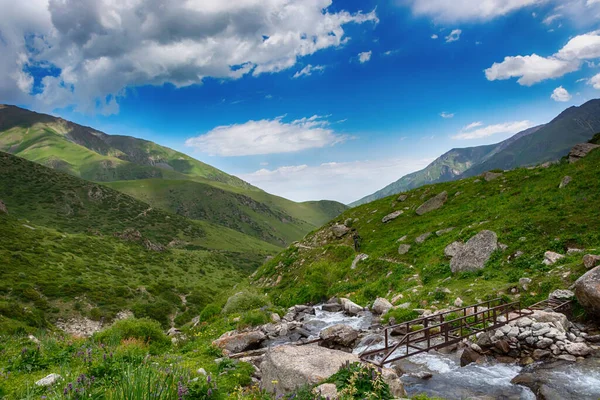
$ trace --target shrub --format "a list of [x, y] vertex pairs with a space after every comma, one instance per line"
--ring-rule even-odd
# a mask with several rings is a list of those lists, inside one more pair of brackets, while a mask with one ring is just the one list
[[157, 322], [146, 318], [140, 319], [133, 318], [124, 320], [118, 321], [109, 328], [94, 335], [94, 339], [102, 343], [106, 343], [116, 345], [127, 339], [137, 339], [145, 343], [150, 345], [150, 349], [151, 353], [157, 353], [167, 348], [171, 343], [168, 337], [166, 336], [161, 327]]
[[224, 308], [223, 309], [223, 313], [227, 315], [234, 313], [240, 313], [251, 310], [260, 308], [264, 306], [268, 305], [268, 300], [266, 297], [256, 293], [252, 293], [247, 291], [237, 293], [229, 298]]
[[169, 326], [169, 316], [172, 312], [172, 308], [171, 304], [164, 300], [161, 299], [150, 303], [141, 303], [135, 304], [132, 308], [134, 315], [138, 318], [150, 318], [155, 320], [159, 322], [165, 328]]
[[217, 305], [213, 303], [208, 305], [204, 308], [200, 314], [200, 321], [208, 321], [212, 319], [216, 316], [220, 314], [221, 310], [221, 308]]
[[357, 363], [347, 364], [341, 368], [338, 372], [328, 379], [327, 382], [335, 384], [338, 389], [341, 398], [348, 399], [379, 399], [384, 400], [393, 399], [393, 396], [391, 395], [389, 385], [385, 383], [380, 372], [373, 367]]
[[395, 319], [396, 323], [400, 323], [410, 321], [415, 319], [419, 317], [419, 314], [411, 309], [392, 309], [385, 316], [388, 320], [393, 317]]
[[238, 324], [238, 330], [247, 327], [253, 327], [265, 324], [270, 321], [270, 313], [264, 311], [258, 310], [252, 310], [242, 315]]

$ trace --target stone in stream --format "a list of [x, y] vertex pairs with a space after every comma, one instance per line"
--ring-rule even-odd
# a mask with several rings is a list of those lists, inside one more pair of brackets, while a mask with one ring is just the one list
[[337, 372], [341, 366], [347, 363], [359, 362], [358, 356], [344, 352], [311, 345], [300, 346], [284, 345], [270, 349], [265, 355], [260, 367], [262, 373], [261, 388], [266, 391], [280, 395], [291, 392], [298, 388], [308, 385], [316, 385]]
[[350, 326], [342, 324], [336, 324], [325, 329], [320, 332], [320, 340], [321, 338], [320, 346], [338, 350], [347, 349], [351, 349], [357, 340], [358, 338], [358, 332]]
[[343, 310], [343, 308], [341, 304], [337, 303], [328, 303], [322, 305], [322, 309], [323, 311], [332, 312], [338, 312]]
[[448, 196], [447, 192], [445, 191], [441, 193], [428, 200], [419, 206], [416, 211], [416, 214], [420, 216], [429, 212], [433, 211], [442, 207], [447, 200]]
[[461, 367], [464, 367], [474, 362], [477, 362], [481, 356], [479, 353], [469, 347], [470, 348], [465, 348], [460, 358], [460, 363]]
[[348, 314], [352, 316], [356, 315], [365, 310], [364, 309], [364, 308], [358, 305], [350, 300], [346, 298], [341, 298], [340, 300], [343, 310]]

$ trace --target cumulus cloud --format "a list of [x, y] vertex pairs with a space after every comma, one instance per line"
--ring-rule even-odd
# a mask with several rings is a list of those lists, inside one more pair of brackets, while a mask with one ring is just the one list
[[358, 58], [360, 63], [365, 63], [369, 61], [370, 61], [372, 55], [372, 51], [368, 51], [366, 52], [362, 52], [358, 54]]
[[490, 125], [477, 129], [473, 130], [473, 124], [469, 125], [472, 129], [463, 129], [459, 134], [452, 136], [452, 139], [463, 140], [479, 139], [499, 134], [515, 134], [534, 126], [530, 121], [524, 120], [526, 121], [521, 121], [502, 123], [503, 124]]
[[432, 34], [431, 37], [431, 39], [435, 39], [434, 40], [439, 38], [440, 37], [436, 34]]
[[349, 139], [348, 135], [336, 134], [329, 126], [329, 122], [323, 117], [315, 115], [309, 118], [304, 118], [288, 122], [283, 122], [284, 116], [269, 120], [249, 121], [245, 123], [217, 127], [202, 135], [189, 139], [185, 142], [186, 146], [194, 148], [204, 153], [222, 156], [245, 156], [296, 152], [303, 150], [333, 146]]
[[549, 57], [543, 57], [536, 54], [524, 56], [505, 57], [504, 61], [499, 63], [495, 63], [489, 68], [485, 70], [486, 78], [491, 81], [498, 80], [504, 80], [516, 77], [520, 78], [516, 81], [522, 85], [529, 86], [548, 79], [558, 78], [563, 76], [568, 73], [578, 70], [584, 60], [592, 60], [600, 57], [600, 31], [594, 31], [585, 34], [579, 35], [573, 38], [562, 48], [556, 53]]
[[309, 64], [301, 70], [296, 72], [292, 77], [296, 79], [303, 76], [308, 76], [312, 75], [313, 72], [321, 72], [325, 70], [325, 66], [317, 65], [318, 66], [313, 66]]
[[444, 0], [401, 0], [401, 3], [409, 5], [415, 15], [426, 16], [445, 22], [468, 21], [487, 21], [526, 7], [543, 3], [547, 0], [456, 0], [452, 1]]
[[376, 191], [406, 174], [423, 168], [430, 163], [433, 159], [418, 159], [407, 158], [401, 159], [366, 160], [347, 162], [329, 162], [314, 166], [304, 165], [298, 165], [286, 166], [274, 169], [261, 169], [252, 173], [239, 175], [239, 177], [269, 192], [297, 201], [303, 201], [319, 199], [331, 199], [345, 203], [349, 203]]
[[551, 96], [552, 99], [558, 102], [565, 102], [570, 101], [572, 97], [570, 93], [565, 89], [561, 86], [560, 86], [555, 89], [554, 90]]
[[595, 89], [599, 89], [600, 91], [600, 74], [597, 74], [588, 81], [588, 84], [592, 85]]
[[[124, 89], [131, 86], [172, 84], [178, 87], [201, 83], [205, 78], [236, 79], [249, 74], [256, 75], [279, 72], [293, 67], [300, 58], [328, 48], [337, 47], [347, 42], [344, 26], [351, 23], [379, 22], [375, 11], [352, 13], [341, 10], [329, 10], [333, 0], [290, 1], [286, 0], [248, 0], [232, 1], [210, 0], [141, 0], [125, 1], [103, 0], [31, 0], [18, 2], [0, 0], [0, 31], [2, 35], [0, 42], [0, 95], [3, 99], [28, 98], [31, 78], [20, 74], [28, 74], [26, 66], [53, 66], [60, 72], [58, 76], [48, 76], [40, 82], [40, 92], [32, 98], [40, 104], [53, 108], [76, 104], [80, 110], [115, 109]], [[18, 61], [21, 54], [26, 62]]]
[[445, 112], [440, 113], [440, 116], [445, 119], [449, 119], [454, 117], [455, 115], [454, 113], [450, 113], [443, 111]]
[[445, 38], [447, 43], [450, 43], [459, 40], [462, 33], [462, 30], [458, 29], [455, 29], [451, 31], [451, 33], [447, 36]]

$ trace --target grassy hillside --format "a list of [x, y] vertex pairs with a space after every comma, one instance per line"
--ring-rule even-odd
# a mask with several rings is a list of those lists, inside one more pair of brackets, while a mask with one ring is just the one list
[[[568, 248], [579, 248], [600, 254], [600, 211], [596, 200], [600, 194], [600, 151], [594, 151], [576, 164], [562, 163], [545, 168], [519, 169], [505, 173], [501, 177], [490, 181], [477, 177], [427, 186], [407, 192], [408, 197], [404, 203], [392, 196], [348, 210], [322, 229], [306, 237], [299, 246], [292, 246], [260, 268], [253, 278], [253, 284], [261, 286], [279, 304], [285, 306], [307, 302], [318, 302], [333, 296], [348, 296], [364, 306], [380, 295], [389, 299], [399, 294], [403, 296], [399, 303], [409, 302], [408, 311], [396, 310], [399, 314], [412, 312], [412, 308], [444, 307], [459, 297], [467, 303], [506, 294], [529, 303], [545, 298], [550, 290], [567, 287], [584, 272], [580, 253], [568, 255], [555, 266], [545, 266], [542, 262], [544, 252], [550, 250], [565, 254]], [[465, 241], [484, 229], [496, 231], [499, 241], [508, 247], [494, 253], [484, 269], [476, 272], [452, 274], [448, 259], [444, 255], [445, 247], [456, 240]], [[350, 233], [339, 240], [330, 233], [334, 223], [345, 223], [356, 230], [362, 238], [361, 252], [370, 256], [353, 271], [350, 266], [356, 255]], [[414, 210], [426, 200], [446, 190], [449, 198], [442, 208], [420, 216]], [[530, 277], [533, 281], [529, 291], [515, 290], [521, 277]], [[405, 211], [400, 217], [386, 224], [382, 223], [382, 218], [395, 210]], [[572, 183], [559, 190], [559, 184], [565, 175], [572, 176]], [[400, 256], [398, 249], [400, 244], [412, 245], [408, 253]], [[422, 243], [417, 243], [415, 239], [429, 232], [433, 233]], [[453, 227], [451, 231], [435, 233]], [[515, 259], [518, 251], [523, 254]]]
[[547, 124], [534, 127], [518, 133], [512, 137], [494, 145], [490, 145], [459, 149], [453, 149], [438, 158], [424, 169], [405, 176], [378, 191], [351, 204], [355, 206], [428, 184], [448, 181], [478, 175], [486, 171], [497, 169], [507, 170], [519, 167], [539, 164], [549, 161], [555, 161], [566, 155], [575, 144], [588, 141], [596, 132], [600, 131], [600, 98], [588, 102], [578, 107], [570, 107]]
[[98, 184], [94, 184], [5, 153], [0, 153], [0, 199], [7, 207], [9, 214], [0, 213], [0, 262], [2, 266], [0, 282], [0, 330], [44, 326], [58, 318], [80, 314], [94, 319], [114, 317], [120, 310], [132, 310], [139, 316], [151, 316], [165, 324], [170, 324], [169, 318], [177, 318], [180, 323], [193, 318], [224, 289], [229, 288], [255, 269], [266, 257], [276, 251], [277, 247], [218, 225], [195, 221], [150, 206], [124, 194]]
[[125, 136], [111, 135], [61, 119], [11, 106], [0, 106], [0, 151], [8, 152], [49, 167], [92, 181], [110, 183], [115, 188], [152, 205], [184, 216], [224, 226], [279, 246], [284, 246], [303, 237], [308, 232], [327, 222], [345, 209], [343, 204], [335, 202], [320, 202], [296, 203], [264, 192], [239, 179], [183, 154], [148, 141]]

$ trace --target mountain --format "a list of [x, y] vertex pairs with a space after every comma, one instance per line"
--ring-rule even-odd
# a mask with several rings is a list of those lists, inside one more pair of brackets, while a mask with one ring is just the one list
[[37, 113], [14, 106], [0, 105], [0, 151], [4, 151], [90, 181], [102, 182], [149, 204], [187, 217], [221, 225], [279, 246], [283, 246], [301, 238], [307, 233], [322, 225], [347, 208], [340, 203], [327, 201], [298, 203], [269, 194], [236, 177], [230, 175], [181, 153], [145, 140], [125, 136], [111, 135], [52, 116]]
[[[565, 160], [545, 167], [519, 168], [507, 172], [488, 175], [486, 180], [476, 177], [430, 185], [407, 191], [403, 202], [395, 195], [352, 208], [320, 229], [306, 236], [300, 243], [292, 245], [262, 266], [251, 278], [251, 286], [263, 289], [279, 306], [286, 307], [297, 304], [316, 303], [335, 297], [346, 297], [362, 306], [370, 305], [380, 296], [399, 306], [389, 313], [398, 321], [418, 316], [413, 309], [441, 309], [451, 306], [458, 297], [466, 304], [503, 296], [508, 300], [519, 300], [526, 305], [545, 299], [551, 291], [568, 287], [587, 270], [582, 264], [582, 256], [587, 253], [598, 254], [600, 246], [600, 212], [596, 200], [600, 194], [600, 150], [595, 150], [572, 165]], [[496, 248], [482, 268], [468, 272], [452, 271], [450, 257], [445, 255], [450, 248], [456, 248], [483, 231], [492, 231]], [[416, 211], [421, 205], [435, 197], [447, 199], [441, 207], [420, 215]], [[564, 255], [556, 265], [542, 264], [546, 250]], [[361, 249], [356, 253], [351, 228], [361, 237]], [[520, 278], [530, 279], [529, 290], [521, 288]], [[558, 187], [567, 175], [572, 179], [565, 187]], [[567, 249], [579, 249], [583, 252], [574, 252]]]
[[219, 225], [190, 219], [158, 209], [120, 192], [40, 165], [0, 151], [0, 200], [9, 213], [0, 211], [0, 262], [3, 266], [0, 287], [0, 330], [13, 330], [23, 325], [41, 327], [60, 318], [85, 316], [94, 320], [114, 318], [119, 311], [130, 310], [140, 317], [149, 316], [168, 326], [171, 318], [183, 323], [195, 316], [217, 296], [253, 271], [267, 256], [277, 253], [278, 247]]
[[355, 206], [428, 184], [453, 180], [477, 175], [487, 171], [498, 169], [504, 170], [524, 166], [540, 164], [549, 161], [555, 161], [566, 155], [575, 144], [588, 141], [596, 132], [600, 131], [600, 98], [588, 102], [578, 107], [570, 107], [547, 124], [534, 127], [518, 133], [512, 137], [497, 144], [467, 148], [453, 149], [438, 158], [422, 170], [407, 175], [378, 191], [355, 202], [349, 206]]

